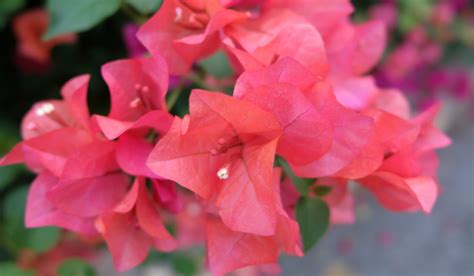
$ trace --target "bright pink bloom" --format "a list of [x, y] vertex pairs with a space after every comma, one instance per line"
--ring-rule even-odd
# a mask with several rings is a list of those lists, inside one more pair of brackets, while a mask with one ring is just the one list
[[175, 249], [177, 244], [173, 237], [167, 231], [157, 207], [153, 202], [148, 192], [143, 178], [136, 178], [132, 187], [125, 198], [117, 205], [113, 211], [105, 214], [100, 217], [97, 223], [97, 227], [104, 237], [109, 249], [112, 253], [114, 264], [118, 271], [125, 271], [134, 267], [144, 261], [148, 254], [149, 250], [152, 246], [158, 250], [163, 251], [170, 251]]
[[420, 130], [414, 143], [404, 146], [394, 153], [387, 156], [378, 170], [369, 176], [359, 180], [361, 184], [372, 192], [383, 206], [391, 210], [398, 211], [411, 211], [422, 210], [428, 214], [431, 210], [436, 200], [439, 190], [435, 174], [438, 166], [438, 161], [434, 150], [449, 145], [451, 140], [431, 124], [436, 114], [439, 106], [435, 106], [416, 117], [412, 122], [419, 126]]
[[334, 26], [342, 20], [348, 17], [352, 13], [354, 9], [349, 0], [295, 0], [291, 1], [281, 0], [267, 0], [264, 5], [264, 10], [277, 9], [287, 9], [292, 11], [307, 18], [311, 24], [315, 26], [318, 31], [324, 36], [333, 31]]
[[271, 187], [271, 176], [276, 147], [281, 131], [280, 125], [273, 115], [247, 102], [237, 100], [225, 94], [194, 90], [190, 97], [190, 116], [186, 116], [183, 120], [176, 118], [170, 130], [157, 144], [149, 158], [148, 165], [156, 174], [176, 182], [216, 205], [225, 224], [233, 230], [264, 235], [271, 235], [275, 232], [276, 218], [274, 197]]
[[[276, 230], [273, 236], [261, 236], [253, 234], [233, 231], [219, 220], [215, 218], [209, 218], [206, 227], [208, 255], [208, 261], [210, 269], [214, 275], [222, 275], [238, 268], [251, 265], [272, 264], [277, 262], [279, 254], [282, 251], [288, 254], [299, 256], [303, 255], [300, 245], [299, 228], [297, 222], [290, 218], [284, 209], [279, 197], [276, 202], [277, 220]], [[275, 196], [280, 196], [280, 178], [281, 172], [278, 170], [274, 170], [272, 188]]]
[[[278, 143], [277, 153], [293, 164], [302, 165], [321, 158], [329, 149], [332, 141], [333, 131], [331, 121], [323, 117], [322, 113], [304, 96], [318, 80], [293, 59], [285, 58], [265, 69], [243, 73], [237, 81], [234, 92], [234, 97], [250, 102], [274, 114], [283, 129], [283, 133]], [[332, 105], [337, 104], [336, 102], [326, 102], [328, 109]]]
[[316, 75], [322, 77], [326, 76], [329, 69], [324, 44], [320, 34], [309, 22], [302, 17], [286, 10], [269, 10], [271, 11], [261, 13], [255, 18], [251, 18], [247, 20], [234, 23], [226, 28], [226, 34], [228, 37], [224, 41], [227, 48], [239, 62], [241, 67], [246, 70], [251, 70], [266, 67], [285, 57], [292, 57]]
[[138, 34], [138, 38], [149, 51], [152, 55], [159, 54], [164, 56], [170, 69], [170, 74], [181, 75], [187, 73], [195, 61], [213, 53], [219, 48], [220, 44], [219, 31], [227, 25], [235, 21], [244, 19], [248, 16], [244, 13], [224, 8], [219, 0], [201, 1], [203, 0], [166, 0], [163, 4], [159, 11], [149, 20], [143, 25]]

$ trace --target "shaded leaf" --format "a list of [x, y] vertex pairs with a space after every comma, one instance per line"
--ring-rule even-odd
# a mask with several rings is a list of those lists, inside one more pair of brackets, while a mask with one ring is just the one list
[[229, 77], [233, 75], [233, 71], [224, 52], [220, 51], [218, 51], [218, 52], [211, 56], [205, 59], [198, 63], [205, 69], [207, 73], [215, 77], [220, 78]]
[[296, 207], [296, 216], [300, 226], [300, 230], [302, 238], [304, 250], [306, 252], [310, 250], [321, 238], [325, 233], [329, 225], [329, 209], [326, 202], [318, 198], [301, 198]]
[[0, 275], [5, 276], [33, 276], [35, 275], [33, 271], [26, 271], [21, 269], [13, 262], [2, 262], [4, 263], [0, 263]]
[[126, 0], [124, 1], [134, 7], [137, 11], [143, 14], [150, 14], [155, 12], [159, 9], [162, 4], [163, 0]]
[[3, 207], [4, 231], [5, 238], [8, 242], [15, 250], [23, 248], [28, 248], [36, 252], [43, 252], [48, 250], [55, 245], [59, 237], [60, 232], [58, 228], [52, 227], [26, 229], [24, 225], [24, 217], [25, 207], [28, 190], [27, 185], [14, 190], [6, 196]]
[[58, 35], [71, 32], [79, 32], [88, 30], [95, 26], [108, 17], [114, 14], [118, 10], [120, 5], [119, 0], [83, 0], [79, 1], [71, 0], [47, 0], [47, 8], [51, 18], [48, 30], [45, 36], [45, 39], [49, 39]]
[[308, 195], [308, 189], [315, 181], [315, 179], [310, 179], [300, 178], [295, 175], [291, 168], [288, 164], [287, 161], [280, 157], [278, 159], [278, 163], [283, 169], [285, 173], [291, 180], [293, 184], [298, 191], [302, 196], [304, 196]]
[[96, 275], [96, 273], [91, 265], [84, 261], [79, 259], [68, 259], [61, 264], [58, 269], [58, 275], [61, 276], [92, 276]]

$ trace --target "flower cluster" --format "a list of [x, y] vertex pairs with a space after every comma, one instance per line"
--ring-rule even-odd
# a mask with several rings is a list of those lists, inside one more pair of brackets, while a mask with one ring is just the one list
[[[137, 36], [152, 56], [109, 62], [102, 67], [102, 76], [110, 90], [111, 110], [107, 116], [90, 114], [87, 102], [89, 76], [81, 75], [69, 81], [61, 88], [62, 99], [43, 101], [34, 105], [22, 122], [22, 140], [1, 161], [1, 165], [23, 162], [38, 175], [29, 191], [26, 212], [27, 227], [58, 226], [82, 235], [102, 237], [111, 251], [117, 271], [128, 270], [143, 262], [151, 248], [166, 252], [205, 242], [209, 269], [217, 276], [245, 266], [276, 263], [281, 252], [302, 257], [312, 239], [306, 226], [325, 218], [306, 212], [304, 203], [313, 201], [329, 206], [331, 223], [349, 223], [354, 220], [352, 195], [348, 183], [355, 181], [372, 193], [385, 208], [395, 211], [431, 211], [439, 192], [436, 174], [438, 164], [435, 149], [447, 146], [451, 141], [432, 124], [439, 105], [413, 117], [404, 96], [399, 91], [379, 89], [369, 72], [379, 60], [385, 48], [385, 28], [379, 20], [354, 25], [349, 18], [353, 8], [348, 0], [272, 0], [262, 1], [240, 0], [165, 0], [160, 10], [139, 29]], [[170, 75], [185, 77], [197, 70], [196, 63], [218, 51], [225, 52], [235, 72], [232, 94], [196, 89], [189, 95], [189, 114], [183, 117], [173, 116], [169, 99], [180, 96], [168, 91]]]
[[469, 102], [472, 98], [473, 83], [472, 70], [461, 62], [457, 65], [449, 64], [447, 57], [451, 60], [459, 59], [459, 52], [468, 51], [474, 46], [474, 31], [473, 10], [468, 1], [462, 0], [449, 1], [445, 0], [429, 1], [400, 1], [397, 6], [396, 1], [384, 0], [372, 7], [369, 12], [370, 17], [383, 20], [391, 32], [398, 34], [396, 39], [394, 35], [390, 41], [392, 47], [384, 61], [378, 69], [377, 77], [380, 84], [387, 87], [397, 87], [410, 95], [419, 108], [424, 108], [434, 102], [437, 98], [449, 96], [459, 101]]

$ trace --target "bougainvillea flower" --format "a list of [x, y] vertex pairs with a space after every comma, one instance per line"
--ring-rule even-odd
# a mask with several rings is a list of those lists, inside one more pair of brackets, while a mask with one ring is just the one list
[[292, 57], [316, 75], [322, 77], [326, 75], [329, 69], [323, 40], [317, 30], [303, 18], [295, 14], [285, 10], [278, 10], [262, 14], [258, 17], [233, 24], [226, 28], [226, 35], [230, 38], [223, 40], [228, 50], [234, 55], [244, 69], [248, 70], [265, 67], [285, 57]]
[[166, 229], [157, 207], [153, 202], [145, 184], [144, 178], [136, 178], [134, 183], [127, 195], [116, 207], [112, 212], [107, 213], [100, 217], [96, 224], [99, 230], [104, 237], [113, 257], [114, 264], [118, 271], [124, 271], [132, 268], [144, 261], [148, 254], [150, 247], [153, 247], [161, 251], [169, 251], [174, 250], [176, 246], [176, 242]]
[[[295, 162], [289, 162], [296, 174], [302, 177], [318, 177], [332, 175], [342, 169], [360, 155], [361, 151], [367, 144], [374, 132], [374, 122], [370, 117], [362, 115], [345, 108], [338, 103], [329, 85], [315, 76], [300, 64], [290, 58], [286, 58], [264, 70], [245, 73], [239, 80], [234, 93], [236, 97], [240, 97], [253, 102], [262, 107], [273, 111], [273, 106], [283, 105], [276, 116], [283, 127], [290, 126], [284, 132], [278, 149], [279, 153]], [[306, 141], [305, 139], [317, 139], [319, 144], [312, 149], [304, 149], [299, 145], [293, 144], [294, 141]], [[273, 87], [294, 87], [280, 96], [272, 95], [268, 88]], [[278, 102], [279, 98], [283, 99], [289, 95], [293, 96], [291, 100]], [[310, 124], [315, 133], [307, 131]], [[292, 119], [297, 118], [293, 125], [288, 124]], [[257, 96], [260, 92], [262, 97], [252, 98], [252, 94]], [[292, 137], [290, 141], [284, 139], [285, 135]], [[296, 150], [298, 154], [291, 155], [292, 150]], [[299, 107], [295, 110], [287, 107]], [[300, 117], [294, 115], [303, 112]], [[293, 133], [293, 128], [300, 129]], [[308, 119], [306, 113], [312, 114]], [[318, 117], [325, 118], [322, 122]], [[302, 94], [298, 97], [298, 90]], [[286, 141], [288, 145], [282, 145]]]
[[111, 99], [111, 109], [108, 118], [125, 121], [135, 121], [149, 111], [158, 110], [166, 110], [165, 98], [167, 91], [169, 78], [167, 66], [165, 60], [156, 54], [155, 56], [147, 58], [141, 58], [127, 59], [115, 61], [103, 65], [102, 70], [102, 75], [109, 88]]
[[354, 9], [349, 0], [296, 0], [292, 1], [280, 0], [267, 0], [262, 8], [264, 11], [274, 9], [289, 9], [297, 14], [305, 16], [324, 36], [330, 32], [332, 32], [335, 25], [343, 19], [348, 17], [353, 11]]
[[41, 227], [54, 225], [79, 233], [86, 235], [95, 235], [97, 232], [94, 226], [94, 220], [90, 218], [83, 218], [69, 214], [55, 207], [47, 198], [47, 192], [58, 183], [59, 179], [47, 172], [43, 172], [33, 182], [29, 191], [26, 207], [25, 224], [28, 227]]
[[372, 20], [360, 25], [353, 25], [348, 22], [341, 23], [337, 28], [338, 32], [333, 32], [325, 39], [325, 43], [331, 66], [332, 73], [337, 75], [360, 76], [366, 73], [374, 67], [379, 61], [384, 51], [386, 42], [386, 33], [384, 24], [380, 21]]
[[61, 174], [67, 156], [73, 153], [76, 148], [91, 142], [94, 138], [90, 134], [90, 126], [88, 123], [88, 112], [86, 96], [89, 76], [85, 75], [74, 78], [66, 83], [63, 87], [61, 92], [64, 100], [55, 100], [45, 101], [35, 104], [26, 115], [23, 120], [21, 128], [24, 141], [18, 144], [5, 156], [0, 161], [0, 165], [6, 165], [24, 162], [34, 171], [40, 171], [44, 168], [48, 168], [54, 174], [58, 176]]
[[281, 171], [276, 168], [273, 172], [273, 192], [278, 199], [276, 200], [277, 220], [276, 233], [272, 236], [261, 236], [253, 234], [238, 232], [231, 230], [217, 218], [210, 217], [207, 222], [206, 229], [208, 256], [208, 262], [210, 269], [214, 275], [222, 275], [235, 269], [250, 265], [273, 264], [277, 262], [280, 252], [284, 252], [288, 254], [299, 256], [303, 255], [300, 245], [299, 228], [298, 223], [289, 217], [284, 209], [279, 197], [280, 193], [280, 179]]
[[172, 180], [189, 189], [207, 200], [213, 200], [225, 224], [233, 230], [271, 236], [275, 232], [276, 219], [274, 197], [271, 187], [271, 175], [277, 142], [281, 132], [280, 125], [274, 116], [252, 104], [220, 93], [216, 93], [199, 90], [194, 90], [190, 97], [190, 115], [182, 119], [176, 118], [170, 130], [157, 144], [149, 158], [148, 165], [155, 173], [165, 178]]
[[32, 60], [41, 64], [49, 63], [52, 49], [57, 45], [74, 43], [77, 39], [76, 34], [64, 34], [45, 41], [41, 38], [45, 34], [48, 27], [48, 23], [49, 19], [46, 11], [41, 9], [34, 9], [21, 14], [16, 17], [13, 22], [13, 27], [18, 43], [18, 51], [21, 56]]
[[158, 54], [163, 55], [169, 66], [171, 74], [180, 75], [187, 73], [194, 62], [215, 52], [220, 45], [219, 30], [231, 23], [235, 21], [244, 19], [249, 16], [245, 13], [223, 8], [219, 0], [204, 1], [198, 0], [170, 0], [164, 2], [159, 11], [149, 20], [144, 24], [138, 33], [138, 38], [153, 55]]
[[237, 81], [234, 92], [234, 97], [251, 102], [275, 115], [283, 129], [283, 133], [278, 144], [277, 153], [285, 158], [288, 162], [299, 165], [308, 163], [319, 158], [328, 151], [332, 141], [332, 126], [330, 121], [325, 118], [321, 114], [306, 97], [303, 91], [308, 90], [317, 79], [304, 69], [293, 59], [285, 58], [265, 69], [243, 73]]
[[422, 210], [428, 214], [431, 210], [436, 200], [439, 190], [435, 173], [438, 165], [438, 160], [433, 150], [444, 147], [450, 144], [450, 139], [432, 125], [432, 122], [440, 106], [434, 106], [411, 121], [416, 124], [421, 128], [415, 141], [396, 152], [386, 157], [378, 170], [369, 176], [358, 181], [374, 194], [382, 205], [390, 210], [399, 211], [411, 211]]

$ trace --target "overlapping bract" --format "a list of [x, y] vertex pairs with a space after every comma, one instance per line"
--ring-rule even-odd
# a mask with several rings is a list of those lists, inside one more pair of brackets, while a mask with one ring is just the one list
[[[439, 191], [436, 175], [437, 161], [434, 150], [449, 145], [449, 139], [433, 125], [436, 107], [412, 118], [406, 101], [399, 92], [380, 90], [368, 74], [383, 52], [385, 35], [382, 23], [373, 21], [356, 26], [348, 20], [353, 8], [348, 1], [307, 0], [289, 1], [236, 1], [166, 0], [158, 13], [142, 26], [138, 36], [153, 57], [114, 61], [103, 66], [102, 73], [111, 93], [111, 112], [106, 116], [90, 116], [86, 99], [88, 76], [80, 76], [67, 83], [62, 90], [63, 99], [38, 103], [26, 116], [22, 126], [24, 140], [2, 159], [1, 165], [24, 162], [39, 175], [31, 187], [27, 207], [26, 224], [31, 227], [54, 225], [85, 235], [102, 235], [111, 251], [118, 270], [127, 270], [141, 263], [146, 257], [150, 248], [165, 251], [200, 243], [205, 236], [209, 269], [218, 276], [244, 266], [276, 263], [281, 252], [303, 256], [298, 224], [294, 218], [294, 208], [301, 195], [293, 186], [287, 174], [274, 167], [276, 156], [285, 159], [298, 177], [318, 179], [311, 187], [330, 186], [331, 192], [322, 198], [331, 208], [331, 223], [350, 223], [356, 220], [352, 209], [354, 202], [347, 181], [356, 181], [375, 195], [382, 205], [393, 211], [431, 211]], [[168, 113], [165, 98], [168, 88], [169, 74], [185, 75], [193, 70], [193, 64], [218, 50], [225, 50], [238, 77], [232, 94], [194, 89], [189, 98], [190, 115], [174, 118]], [[166, 229], [167, 221], [177, 226], [175, 238]]]

